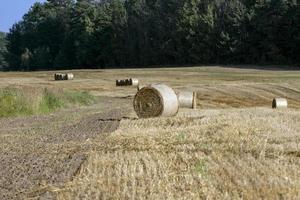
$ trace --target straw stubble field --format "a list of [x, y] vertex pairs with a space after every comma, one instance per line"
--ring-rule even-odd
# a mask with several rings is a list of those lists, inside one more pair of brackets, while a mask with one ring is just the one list
[[[240, 199], [300, 199], [300, 71], [261, 70], [214, 67], [191, 68], [126, 70], [109, 70], [73, 71], [76, 80], [67, 82], [55, 82], [51, 80], [53, 72], [19, 73], [0, 73], [0, 88], [11, 84], [20, 86], [65, 88], [69, 89], [88, 90], [98, 97], [97, 104], [87, 107], [66, 109], [47, 116], [6, 119], [0, 119], [0, 133], [1, 141], [0, 156], [3, 167], [0, 182], [0, 192], [4, 198], [17, 198], [24, 197], [36, 199], [56, 198], [61, 199]], [[132, 107], [132, 100], [136, 88], [115, 88], [115, 79], [136, 77], [144, 84], [163, 82], [178, 90], [187, 89], [198, 92], [198, 110], [181, 109], [177, 116], [171, 118], [137, 119]], [[288, 99], [290, 108], [286, 110], [272, 110], [271, 105], [273, 97], [284, 97]]]

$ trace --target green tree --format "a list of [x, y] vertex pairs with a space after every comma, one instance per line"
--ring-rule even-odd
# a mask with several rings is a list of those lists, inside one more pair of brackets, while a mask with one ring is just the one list
[[77, 68], [139, 66], [175, 64], [219, 63], [224, 64], [232, 63], [251, 64], [265, 63], [274, 64], [299, 64], [300, 40], [300, 13], [299, 4], [294, 0], [76, 0], [48, 0], [44, 3], [35, 3], [21, 21], [14, 25], [6, 36], [7, 44], [0, 43], [0, 63], [4, 63], [3, 54], [11, 70], [61, 69]]
[[23, 51], [22, 32], [22, 27], [21, 23], [16, 23], [18, 24], [14, 24], [10, 31], [7, 35], [7, 50], [8, 52], [6, 56], [6, 59], [9, 64], [9, 69], [14, 70], [21, 70], [21, 55]]
[[4, 32], [0, 32], [0, 70], [5, 68], [7, 67], [7, 63], [5, 59], [5, 57], [7, 53], [6, 44], [7, 46], [6, 34]]

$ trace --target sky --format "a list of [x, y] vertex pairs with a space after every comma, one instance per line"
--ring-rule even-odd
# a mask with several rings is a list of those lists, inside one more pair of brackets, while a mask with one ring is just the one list
[[23, 16], [30, 8], [35, 2], [45, 2], [45, 0], [0, 0], [0, 31], [7, 32], [8, 32], [12, 25], [17, 22], [21, 20]]

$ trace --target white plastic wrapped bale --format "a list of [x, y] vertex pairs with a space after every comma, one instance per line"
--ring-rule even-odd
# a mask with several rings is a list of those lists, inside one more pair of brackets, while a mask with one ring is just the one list
[[283, 98], [274, 98], [272, 102], [272, 108], [275, 109], [287, 108], [288, 107], [288, 103], [287, 99]]
[[131, 78], [130, 81], [130, 85], [133, 86], [139, 86], [139, 80], [135, 78]]
[[163, 84], [153, 84], [148, 86], [147, 86], [140, 89], [135, 96], [133, 104], [134, 105], [134, 109], [136, 113], [139, 118], [143, 118], [164, 117], [168, 117], [175, 116], [178, 112], [179, 107], [179, 103], [176, 94], [173, 89]]
[[177, 93], [179, 104], [181, 108], [191, 108], [195, 109], [196, 107], [196, 92], [186, 91], [181, 91]]
[[74, 74], [70, 73], [67, 73], [66, 76], [66, 80], [73, 80], [74, 78]]

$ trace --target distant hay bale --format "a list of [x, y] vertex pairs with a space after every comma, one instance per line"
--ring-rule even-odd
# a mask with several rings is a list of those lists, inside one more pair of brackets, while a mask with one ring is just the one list
[[139, 80], [134, 78], [129, 78], [131, 79], [117, 80], [116, 81], [116, 86], [138, 86], [139, 84]]
[[62, 74], [60, 75], [61, 77], [60, 81], [61, 80], [67, 80], [67, 74]]
[[134, 86], [138, 86], [139, 84], [139, 80], [135, 78], [128, 79], [130, 80], [130, 85]]
[[116, 86], [125, 86], [126, 84], [125, 80], [116, 80]]
[[54, 79], [57, 80], [61, 80], [61, 73], [55, 73], [54, 75]]
[[176, 94], [173, 90], [173, 89], [163, 84], [154, 84], [144, 87], [140, 90], [139, 90], [135, 96], [133, 104], [134, 105], [134, 109], [136, 112], [139, 118], [143, 118], [160, 117], [160, 116], [165, 117], [175, 116], [178, 112], [179, 106], [178, 100]]
[[274, 98], [272, 102], [272, 108], [275, 109], [286, 108], [288, 107], [288, 103], [287, 99], [283, 98]]
[[54, 79], [57, 80], [73, 80], [74, 79], [74, 75], [71, 73], [66, 73], [68, 74], [62, 73], [55, 73], [54, 75]]
[[185, 108], [191, 108], [196, 109], [196, 94], [195, 92], [187, 91], [181, 91], [177, 93], [177, 95], [180, 107]]
[[67, 73], [66, 76], [66, 80], [73, 80], [74, 78], [74, 74], [70, 73]]

